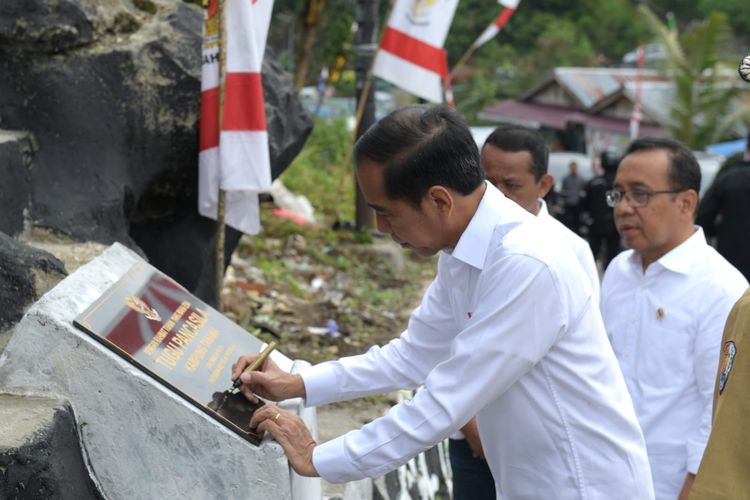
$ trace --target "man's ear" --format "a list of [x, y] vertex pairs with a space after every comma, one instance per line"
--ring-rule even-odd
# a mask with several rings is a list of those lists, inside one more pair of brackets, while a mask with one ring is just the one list
[[549, 174], [544, 174], [538, 183], [538, 198], [544, 198], [553, 186], [554, 184], [554, 177]]
[[449, 215], [452, 211], [454, 207], [454, 201], [450, 192], [443, 186], [436, 185], [429, 188], [426, 197], [426, 201], [439, 215]]
[[697, 208], [698, 200], [698, 194], [694, 189], [690, 189], [681, 193], [680, 194], [680, 210], [684, 213], [691, 216], [695, 214]]

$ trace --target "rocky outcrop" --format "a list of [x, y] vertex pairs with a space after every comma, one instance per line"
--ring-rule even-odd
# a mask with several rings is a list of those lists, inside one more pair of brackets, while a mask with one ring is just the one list
[[52, 255], [44, 251], [30, 247], [11, 238], [4, 233], [0, 233], [0, 353], [7, 342], [10, 327], [15, 323], [20, 320], [26, 308], [40, 297], [67, 275], [63, 263]]
[[36, 499], [91, 500], [103, 498], [88, 472], [80, 447], [75, 419], [70, 405], [62, 400], [6, 394], [0, 394], [0, 498], [11, 499]]
[[30, 188], [30, 179], [29, 168], [34, 149], [30, 134], [19, 131], [0, 130], [0, 179], [3, 179], [0, 183], [0, 231], [9, 234], [17, 234], [23, 229], [25, 212], [29, 204]]
[[[0, 213], [0, 225], [15, 236], [20, 230], [19, 213], [25, 214], [25, 224], [64, 233], [77, 239], [109, 243], [119, 240], [132, 248], [141, 247], [152, 263], [207, 301], [212, 301], [215, 224], [197, 214], [197, 173], [200, 78], [201, 10], [178, 0], [4, 0], [0, 4], [0, 128], [26, 131], [38, 149], [24, 169], [6, 160], [0, 147], [0, 171], [13, 170], [20, 200], [11, 214]], [[273, 175], [278, 176], [298, 152], [311, 129], [311, 119], [296, 100], [291, 81], [269, 53], [264, 60], [263, 76]], [[227, 249], [230, 254], [241, 235], [230, 229], [227, 236]]]

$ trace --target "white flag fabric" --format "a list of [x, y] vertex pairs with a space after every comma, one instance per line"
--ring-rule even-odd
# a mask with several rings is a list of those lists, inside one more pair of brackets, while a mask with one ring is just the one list
[[495, 19], [473, 43], [473, 47], [477, 48], [484, 44], [496, 36], [509, 20], [517, 8], [521, 0], [499, 0], [499, 3], [504, 6], [504, 7]]
[[260, 231], [259, 193], [270, 190], [271, 180], [269, 148], [261, 76], [261, 68], [274, 0], [225, 0], [226, 42], [226, 77], [223, 112], [223, 124], [219, 124], [220, 91], [219, 68], [220, 35], [216, 0], [212, 0], [205, 14], [203, 34], [202, 84], [200, 130], [199, 177], [199, 213], [216, 220], [219, 188], [226, 190], [226, 224], [244, 233], [255, 234]]
[[373, 68], [373, 74], [396, 85], [412, 94], [432, 102], [443, 102], [443, 89], [441, 80], [447, 76], [447, 58], [443, 46], [459, 0], [396, 0], [382, 39]]

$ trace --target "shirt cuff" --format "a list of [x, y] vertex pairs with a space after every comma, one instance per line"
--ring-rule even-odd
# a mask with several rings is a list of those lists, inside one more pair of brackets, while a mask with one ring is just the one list
[[316, 446], [313, 451], [312, 461], [315, 468], [321, 478], [331, 483], [341, 483], [363, 479], [365, 475], [355, 468], [351, 460], [347, 459], [344, 442], [345, 436], [341, 436]]
[[687, 445], [687, 472], [691, 474], [697, 474], [701, 460], [705, 450], [706, 444], [699, 445], [689, 442]]
[[334, 363], [330, 362], [324, 362], [304, 369], [298, 374], [302, 377], [305, 388], [305, 406], [309, 407], [316, 406], [336, 401], [336, 397], [338, 385], [337, 383]]

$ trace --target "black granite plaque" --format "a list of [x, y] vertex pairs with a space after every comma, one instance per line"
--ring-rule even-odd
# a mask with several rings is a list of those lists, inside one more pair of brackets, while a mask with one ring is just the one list
[[[143, 261], [137, 263], [74, 321], [75, 325], [167, 387], [253, 444], [259, 444], [260, 436], [249, 427], [250, 418], [257, 407], [240, 394], [230, 396], [222, 403], [224, 392], [231, 387], [231, 364], [241, 355], [260, 351], [265, 346], [263, 342], [191, 294], [171, 279]], [[271, 355], [276, 359], [281, 355], [275, 352]]]

